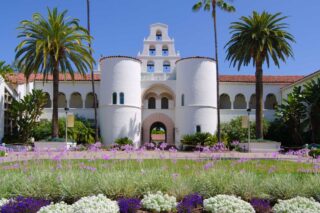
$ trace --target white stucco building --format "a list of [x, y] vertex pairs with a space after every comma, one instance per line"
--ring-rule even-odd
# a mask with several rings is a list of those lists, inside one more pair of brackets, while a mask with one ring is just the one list
[[[143, 49], [136, 57], [116, 56], [102, 57], [99, 61], [99, 68], [94, 77], [98, 102], [98, 122], [103, 143], [112, 144], [117, 137], [130, 137], [137, 146], [150, 141], [150, 132], [155, 127], [165, 129], [167, 143], [179, 145], [181, 136], [199, 131], [215, 133], [217, 124], [217, 108], [215, 60], [207, 57], [192, 57], [182, 58], [175, 48], [174, 41], [168, 34], [168, 25], [157, 23], [150, 26], [150, 34], [143, 42]], [[226, 122], [238, 116], [245, 115], [247, 107], [253, 109], [252, 118], [254, 120], [255, 96], [255, 77], [240, 75], [221, 75], [219, 78], [220, 84], [221, 122]], [[94, 116], [93, 105], [93, 98], [90, 74], [85, 77], [76, 74], [73, 82], [69, 75], [60, 77], [59, 116], [65, 116], [65, 107], [70, 108], [70, 112], [92, 120]], [[264, 76], [264, 115], [266, 119], [272, 120], [274, 115], [274, 107], [281, 102], [283, 98], [288, 92], [293, 84], [304, 81], [304, 76]], [[10, 77], [10, 87], [2, 81], [0, 89], [1, 94], [4, 94], [4, 90], [16, 98], [20, 98], [33, 89], [41, 89], [47, 93], [48, 101], [42, 119], [51, 119], [52, 108], [52, 82], [50, 78], [47, 82], [43, 82], [41, 75], [33, 75], [27, 84], [22, 74], [17, 74]], [[5, 133], [4, 103], [2, 99], [0, 130], [0, 138]]]

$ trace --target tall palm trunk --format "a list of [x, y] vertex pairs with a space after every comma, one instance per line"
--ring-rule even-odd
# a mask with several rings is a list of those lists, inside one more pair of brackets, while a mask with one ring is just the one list
[[256, 63], [256, 74], [255, 72], [256, 80], [256, 138], [258, 139], [262, 139], [263, 137], [263, 124], [262, 120], [263, 118], [263, 74], [262, 63], [259, 59]]
[[[92, 86], [93, 98], [94, 112], [94, 116], [95, 134], [95, 142], [99, 141], [98, 140], [98, 133], [97, 116], [97, 99], [95, 91], [95, 84], [93, 68], [91, 68], [91, 80]], [[88, 33], [90, 37], [90, 0], [87, 0], [87, 23]], [[91, 41], [89, 44], [89, 49], [90, 47], [91, 48]], [[91, 49], [90, 49], [90, 53], [92, 56], [92, 52]]]
[[221, 138], [220, 121], [220, 103], [219, 84], [219, 72], [218, 53], [218, 46], [217, 25], [216, 6], [216, 0], [212, 0], [212, 4], [213, 10], [212, 14], [213, 18], [214, 32], [214, 41], [215, 51], [216, 69], [216, 81], [217, 85], [216, 89], [217, 103], [217, 131], [218, 141], [221, 142]]
[[59, 87], [59, 75], [58, 62], [56, 62], [54, 66], [53, 75], [53, 101], [52, 120], [52, 138], [58, 138], [59, 134], [58, 117], [58, 105]]

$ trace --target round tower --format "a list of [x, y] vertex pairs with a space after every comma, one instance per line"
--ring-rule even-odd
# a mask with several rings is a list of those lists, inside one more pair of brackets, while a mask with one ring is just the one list
[[100, 130], [103, 143], [109, 145], [114, 143], [117, 138], [127, 137], [133, 140], [135, 146], [140, 145], [141, 123], [141, 61], [135, 58], [122, 56], [112, 56], [108, 57], [100, 58], [101, 73], [100, 94], [99, 111], [100, 109]]
[[217, 127], [217, 103], [216, 86], [217, 82], [216, 75], [215, 60], [203, 57], [192, 57], [180, 59], [176, 63], [176, 72], [177, 70], [176, 86], [176, 144], [179, 144], [182, 136], [186, 134], [192, 134], [198, 132], [208, 132], [214, 134]]

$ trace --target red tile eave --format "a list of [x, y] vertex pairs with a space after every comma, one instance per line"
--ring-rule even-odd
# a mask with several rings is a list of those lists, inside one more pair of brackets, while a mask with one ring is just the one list
[[[284, 84], [291, 84], [304, 78], [304, 76], [264, 76], [263, 78], [263, 82], [265, 83]], [[255, 83], [255, 76], [251, 75], [220, 75], [219, 80], [220, 78], [220, 82], [241, 83]], [[87, 74], [83, 76], [77, 72], [74, 76], [74, 79], [71, 78], [71, 75], [67, 74], [66, 75], [62, 74], [59, 75], [60, 81], [91, 81], [91, 74]], [[26, 79], [23, 74], [24, 73], [16, 73], [18, 74], [13, 74], [7, 75], [7, 77], [8, 81], [14, 84], [21, 84], [26, 83]], [[41, 74], [32, 74], [29, 78], [29, 82], [36, 81], [43, 81], [43, 75]], [[94, 74], [94, 80], [96, 81], [100, 81], [100, 74]], [[51, 81], [53, 80], [52, 75], [47, 76], [47, 81]]]

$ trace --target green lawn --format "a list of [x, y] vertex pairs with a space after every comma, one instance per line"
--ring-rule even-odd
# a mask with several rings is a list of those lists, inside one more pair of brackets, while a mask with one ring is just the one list
[[197, 192], [207, 197], [219, 194], [234, 194], [248, 200], [254, 197], [262, 197], [274, 200], [294, 197], [298, 195], [319, 198], [320, 194], [320, 174], [312, 163], [300, 163], [288, 161], [272, 160], [256, 160], [244, 161], [224, 160], [204, 161], [182, 160], [145, 160], [141, 161], [133, 160], [66, 160], [62, 161], [38, 160], [25, 162], [0, 164], [0, 197], [13, 197], [18, 195], [47, 198], [71, 202], [85, 196], [102, 193], [111, 198], [128, 197], [140, 197], [150, 191], [154, 192], [159, 190], [176, 196], [180, 198], [190, 193]]

